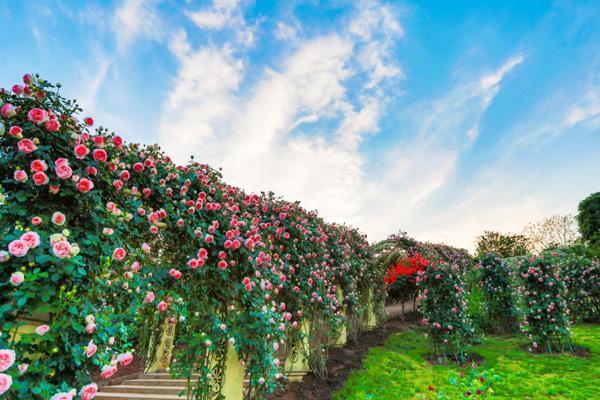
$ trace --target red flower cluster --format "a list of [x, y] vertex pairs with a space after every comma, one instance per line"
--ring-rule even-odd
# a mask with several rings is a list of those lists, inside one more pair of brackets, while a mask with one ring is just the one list
[[392, 264], [384, 278], [385, 282], [388, 286], [396, 281], [400, 277], [405, 276], [409, 281], [409, 283], [414, 283], [414, 279], [410, 278], [419, 271], [424, 271], [430, 263], [426, 258], [418, 253], [415, 253], [415, 255], [411, 257], [407, 257], [399, 261], [395, 267]]

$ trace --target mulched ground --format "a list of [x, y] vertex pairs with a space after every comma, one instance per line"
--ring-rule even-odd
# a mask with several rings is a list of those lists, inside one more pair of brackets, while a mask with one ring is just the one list
[[386, 324], [372, 331], [361, 332], [356, 343], [350, 341], [343, 347], [330, 349], [328, 361], [328, 379], [320, 380], [312, 374], [308, 374], [299, 382], [292, 382], [288, 384], [284, 391], [278, 391], [269, 399], [288, 400], [321, 400], [330, 399], [335, 392], [342, 387], [347, 378], [353, 370], [361, 368], [363, 359], [370, 348], [380, 345], [393, 333], [403, 331], [410, 327], [416, 326], [417, 316], [408, 315], [403, 323], [398, 316], [388, 320]]

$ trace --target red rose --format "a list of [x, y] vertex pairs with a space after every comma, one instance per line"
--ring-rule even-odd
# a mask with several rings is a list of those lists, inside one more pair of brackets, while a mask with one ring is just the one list
[[83, 193], [86, 193], [93, 189], [94, 185], [92, 181], [86, 178], [81, 178], [77, 184], [77, 189]]
[[101, 149], [97, 149], [93, 150], [93, 155], [94, 159], [98, 161], [103, 162], [107, 160], [107, 154], [105, 150]]

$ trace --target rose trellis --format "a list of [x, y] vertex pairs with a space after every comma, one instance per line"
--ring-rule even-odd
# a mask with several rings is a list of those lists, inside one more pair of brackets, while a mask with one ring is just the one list
[[[380, 295], [380, 273], [371, 267], [368, 243], [360, 233], [346, 226], [326, 224], [316, 213], [271, 195], [252, 195], [225, 183], [218, 171], [192, 160], [186, 166], [177, 166], [158, 147], [124, 143], [121, 137], [101, 127], [95, 128], [92, 118], [76, 119], [82, 109], [58, 95], [57, 87], [32, 75], [25, 75], [24, 83], [0, 94], [0, 398], [92, 399], [100, 383], [137, 358], [150, 365], [164, 325], [172, 323], [176, 336], [171, 365], [174, 372], [189, 379], [192, 398], [212, 398], [222, 383], [223, 355], [234, 348], [250, 382], [245, 396], [263, 397], [274, 389], [284, 369], [280, 348], [287, 338], [299, 338], [297, 333], [305, 317], [317, 315], [337, 332], [343, 328], [345, 309], [356, 309], [362, 293], [371, 292]], [[345, 297], [337, 297], [341, 288]]]

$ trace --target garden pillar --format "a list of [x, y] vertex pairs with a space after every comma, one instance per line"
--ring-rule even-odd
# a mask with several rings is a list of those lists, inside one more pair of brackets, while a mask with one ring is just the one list
[[223, 381], [223, 385], [221, 390], [221, 394], [225, 400], [238, 400], [243, 398], [244, 382], [244, 368], [241, 366], [239, 358], [234, 346], [228, 344]]
[[336, 292], [336, 296], [340, 305], [340, 310], [344, 319], [343, 326], [339, 335], [333, 344], [334, 347], [341, 347], [345, 345], [347, 341], [347, 312], [344, 306], [343, 307], [344, 294], [342, 289], [338, 287]]
[[[310, 372], [310, 368], [308, 360], [309, 337], [310, 327], [310, 321], [306, 319], [300, 323], [300, 329], [303, 336], [301, 340], [293, 344], [294, 348], [286, 350], [288, 354], [285, 361], [284, 370], [286, 375], [290, 381], [296, 381], [301, 380], [303, 376]], [[286, 346], [290, 344], [287, 342]]]
[[158, 345], [156, 351], [156, 355], [153, 363], [148, 370], [148, 372], [155, 372], [161, 370], [168, 370], [170, 367], [175, 335], [176, 329], [176, 325], [170, 322], [169, 319], [165, 318], [159, 344]]
[[373, 330], [377, 325], [376, 317], [375, 317], [373, 300], [372, 289], [369, 289], [367, 293], [363, 297], [363, 323], [362, 330]]

